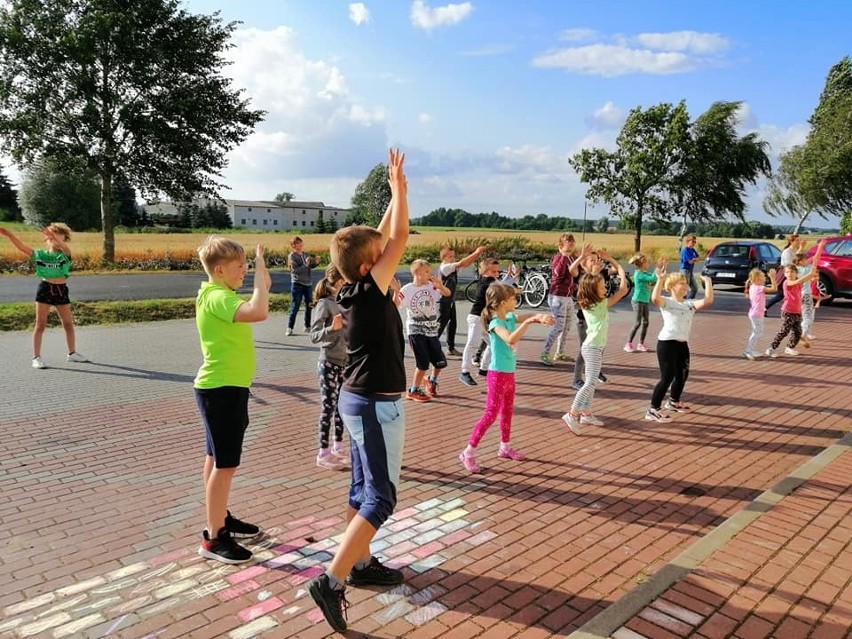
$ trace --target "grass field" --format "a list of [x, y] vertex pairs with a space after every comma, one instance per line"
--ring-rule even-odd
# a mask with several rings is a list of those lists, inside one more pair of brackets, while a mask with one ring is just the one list
[[[439, 229], [421, 226], [409, 239], [408, 245], [412, 247], [430, 247], [449, 242], [474, 245], [478, 243], [488, 243], [499, 239], [524, 237], [534, 244], [556, 246], [560, 232], [486, 230], [475, 228]], [[116, 235], [116, 257], [130, 257], [138, 259], [170, 253], [181, 255], [193, 253], [207, 233], [175, 234], [122, 233]], [[633, 253], [633, 236], [629, 233], [586, 233], [585, 240], [596, 247], [605, 249], [618, 259], [627, 260]], [[256, 244], [261, 243], [274, 252], [287, 253], [293, 234], [240, 232], [233, 235], [251, 254]], [[642, 238], [642, 251], [652, 257], [666, 257], [673, 260], [677, 255], [677, 237], [648, 235]], [[70, 246], [76, 258], [86, 255], [98, 259], [102, 253], [102, 234], [78, 232], [73, 235]], [[303, 236], [306, 251], [312, 253], [327, 253], [331, 234], [307, 234]], [[39, 231], [21, 229], [15, 231], [24, 242], [33, 247], [42, 246], [43, 238]], [[6, 240], [0, 244], [0, 256], [16, 259], [22, 255]], [[700, 237], [698, 249], [704, 251], [729, 238]], [[583, 234], [574, 233], [579, 244]], [[781, 248], [783, 241], [774, 242]]]

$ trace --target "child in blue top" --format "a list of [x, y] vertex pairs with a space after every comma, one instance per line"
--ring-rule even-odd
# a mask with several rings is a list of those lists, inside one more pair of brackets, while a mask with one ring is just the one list
[[486, 407], [483, 415], [474, 427], [467, 446], [458, 456], [467, 471], [477, 473], [481, 470], [475, 459], [475, 450], [484, 434], [500, 415], [500, 446], [497, 457], [519, 461], [524, 459], [524, 455], [510, 446], [510, 439], [515, 390], [516, 346], [525, 333], [530, 324], [537, 323], [552, 326], [556, 319], [549, 314], [519, 315], [514, 314], [517, 301], [515, 287], [509, 284], [494, 282], [486, 290], [486, 303], [481, 316], [483, 327], [487, 329], [490, 341], [491, 359], [487, 375]]
[[71, 238], [71, 230], [65, 223], [53, 223], [42, 230], [45, 239], [46, 249], [33, 249], [24, 243], [11, 231], [5, 228], [0, 228], [0, 235], [6, 236], [16, 248], [33, 260], [35, 267], [35, 275], [41, 279], [36, 296], [36, 319], [32, 338], [33, 356], [31, 366], [36, 369], [43, 369], [47, 368], [40, 356], [43, 336], [47, 323], [47, 319], [51, 306], [55, 307], [65, 333], [69, 362], [88, 362], [87, 358], [76, 351], [75, 333], [67, 283], [71, 267], [71, 253], [67, 243]]
[[[657, 281], [656, 275], [649, 271], [652, 261], [645, 255], [640, 253], [633, 256], [628, 263], [637, 267], [633, 277], [634, 288], [631, 300], [631, 304], [635, 314], [635, 321], [623, 350], [627, 352], [647, 352], [645, 341], [649, 325], [649, 307], [652, 287]], [[634, 341], [637, 331], [639, 331], [639, 342], [634, 347]]]
[[697, 242], [697, 238], [694, 234], [690, 234], [685, 237], [684, 246], [681, 250], [680, 255], [680, 267], [681, 273], [685, 276], [688, 286], [688, 293], [686, 299], [694, 299], [698, 291], [698, 285], [694, 275], [694, 267], [700, 258], [699, 254], [695, 247]]

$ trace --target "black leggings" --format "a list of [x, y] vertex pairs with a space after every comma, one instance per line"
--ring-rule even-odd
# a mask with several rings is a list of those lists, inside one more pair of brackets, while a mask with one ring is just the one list
[[637, 332], [641, 327], [639, 343], [644, 343], [647, 333], [649, 325], [649, 302], [639, 302], [633, 301], [632, 304], [635, 314], [635, 321], [628, 338], [628, 343], [632, 343]]
[[690, 355], [688, 343], [684, 341], [669, 340], [657, 341], [656, 349], [661, 377], [654, 389], [651, 402], [652, 409], [660, 409], [664, 397], [671, 385], [671, 391], [670, 396], [672, 401], [679, 402], [689, 373], [690, 361]]
[[438, 337], [440, 338], [446, 328], [447, 330], [447, 335], [446, 339], [448, 350], [455, 350], [455, 341], [457, 329], [457, 322], [455, 302], [448, 304], [439, 304], [439, 330]]

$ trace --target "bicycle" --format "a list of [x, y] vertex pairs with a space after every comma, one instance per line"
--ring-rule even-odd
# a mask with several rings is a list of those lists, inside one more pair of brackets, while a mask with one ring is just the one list
[[[527, 266], [525, 260], [521, 262], [520, 271], [516, 282], [513, 282], [519, 290], [517, 307], [521, 307], [524, 303], [533, 308], [538, 308], [545, 302], [550, 286], [550, 266]], [[465, 296], [468, 301], [474, 303], [480, 277], [478, 270], [475, 279], [468, 283], [465, 289]], [[507, 281], [510, 277], [509, 270], [503, 268], [498, 277], [498, 281]]]

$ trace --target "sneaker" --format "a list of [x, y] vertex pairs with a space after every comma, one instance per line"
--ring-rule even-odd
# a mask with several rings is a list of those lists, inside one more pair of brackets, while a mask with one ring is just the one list
[[433, 378], [429, 378], [426, 382], [426, 393], [432, 397], [438, 397], [438, 382]]
[[462, 463], [464, 467], [468, 472], [475, 473], [480, 473], [481, 469], [478, 465], [473, 455], [466, 455], [464, 451], [459, 454], [459, 459]]
[[252, 552], [237, 543], [229, 532], [226, 527], [222, 527], [219, 531], [216, 537], [211, 540], [208, 529], [203, 529], [203, 539], [197, 553], [203, 558], [212, 559], [228, 564], [237, 564], [244, 563], [251, 560], [253, 556]]
[[541, 363], [547, 366], [553, 366], [554, 364], [553, 360], [550, 355], [549, 355], [545, 353], [541, 355], [540, 359]]
[[572, 388], [576, 391], [578, 391], [583, 388], [584, 382], [580, 380], [575, 380], [572, 384]]
[[260, 534], [260, 528], [256, 525], [242, 521], [232, 516], [231, 512], [227, 511], [225, 522], [225, 527], [230, 535], [236, 539], [253, 538]]
[[746, 359], [752, 361], [756, 360], [756, 355], [752, 353], [748, 352], [744, 352], [743, 355]]
[[34, 357], [31, 364], [33, 369], [46, 369], [47, 365], [44, 363], [40, 357]]
[[794, 348], [786, 347], [785, 346], [784, 352], [786, 355], [793, 356], [797, 356], [799, 355], [799, 351], [795, 350]]
[[691, 407], [683, 403], [679, 402], [675, 402], [670, 399], [665, 402], [664, 408], [665, 410], [669, 410], [677, 412], [687, 412], [691, 411]]
[[808, 334], [804, 336], [808, 338], [807, 339], [812, 341], [817, 339], [815, 335], [811, 334]]
[[498, 452], [498, 458], [510, 459], [516, 461], [522, 461], [525, 459], [525, 455], [519, 451], [516, 450], [511, 447], [505, 447], [501, 445]]
[[420, 388], [411, 389], [406, 392], [406, 399], [421, 403], [430, 401], [431, 398]]
[[293, 329], [288, 327], [286, 330], [285, 335], [288, 336], [292, 336], [294, 332]]
[[648, 348], [643, 344], [645, 343], [639, 343], [636, 348], [637, 353], [638, 352], [648, 352]]
[[631, 353], [637, 350], [631, 342], [627, 342], [629, 343], [626, 343], [623, 349], [626, 352]]
[[74, 352], [67, 354], [67, 362], [79, 362], [77, 363], [90, 362], [87, 358], [75, 350]]
[[598, 380], [600, 384], [606, 384], [608, 381], [608, 377], [602, 373], [600, 373], [598, 377]]
[[331, 470], [346, 470], [347, 466], [343, 460], [332, 454], [327, 454], [325, 455], [317, 455], [316, 464], [319, 467]]
[[599, 419], [591, 414], [581, 414], [580, 420], [580, 424], [585, 425], [602, 426], [605, 424]]
[[478, 375], [482, 377], [487, 377], [488, 371], [489, 370], [480, 368], [478, 371]]
[[481, 357], [477, 355], [476, 355], [472, 358], [472, 362], [473, 364], [478, 366], [481, 362]]
[[766, 348], [765, 355], [768, 357], [773, 358], [777, 358], [777, 355], [772, 348], [768, 348], [767, 350]]
[[372, 585], [381, 586], [389, 586], [401, 584], [404, 580], [402, 571], [385, 566], [374, 556], [372, 556], [368, 565], [360, 570], [353, 568], [350, 572], [346, 579], [346, 584], [354, 586], [368, 586]]
[[810, 348], [811, 346], [810, 340], [805, 336], [801, 336], [800, 343], [806, 348]]
[[342, 633], [347, 630], [346, 614], [349, 604], [345, 597], [345, 589], [336, 590], [331, 586], [328, 575], [324, 573], [309, 582], [308, 591], [311, 596], [322, 612], [326, 620], [335, 631]]
[[474, 379], [469, 372], [462, 372], [459, 376], [459, 380], [463, 383], [469, 386], [476, 386], [477, 383]]
[[455, 357], [461, 357], [462, 353], [458, 351], [454, 348], [450, 348], [447, 352], [447, 355]]
[[568, 355], [563, 353], [560, 353], [555, 356], [555, 360], [557, 361], [564, 362], [569, 362], [574, 361], [572, 357]]
[[581, 425], [579, 420], [574, 416], [569, 413], [567, 413], [562, 416], [562, 420], [572, 433], [576, 435], [581, 435], [582, 431]]
[[350, 462], [350, 456], [348, 452], [343, 448], [342, 444], [335, 443], [331, 448], [330, 453], [344, 463], [349, 464]]
[[646, 412], [644, 419], [648, 421], [665, 422], [671, 421], [671, 418], [664, 413], [659, 410], [653, 408], [649, 408]]

